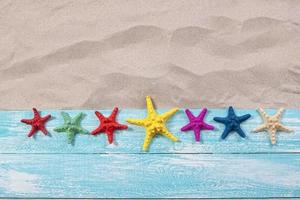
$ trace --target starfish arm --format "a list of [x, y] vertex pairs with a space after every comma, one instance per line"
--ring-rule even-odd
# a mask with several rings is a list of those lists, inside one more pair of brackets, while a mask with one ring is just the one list
[[34, 135], [37, 131], [38, 130], [34, 127], [33, 126], [28, 134], [28, 137], [30, 137]]
[[166, 112], [161, 115], [160, 116], [165, 120], [167, 120], [168, 119], [178, 111], [178, 108], [174, 108], [170, 110], [171, 111]]
[[235, 112], [232, 106], [231, 105], [228, 109], [228, 116], [234, 115], [235, 116], [236, 116]]
[[146, 130], [146, 134], [143, 145], [143, 151], [147, 151], [152, 140], [154, 136], [154, 134], [153, 134], [148, 130]]
[[265, 122], [266, 121], [267, 121], [269, 117], [265, 111], [263, 110], [265, 109], [259, 108], [258, 111]]
[[81, 127], [77, 127], [78, 131], [78, 133], [83, 134], [89, 134], [89, 131]]
[[65, 112], [61, 112], [61, 114], [63, 118], [65, 123], [71, 122], [71, 118], [69, 114]]
[[195, 139], [198, 143], [200, 140], [200, 136], [201, 132], [200, 134], [200, 128], [194, 128], [194, 131]]
[[189, 120], [192, 121], [194, 118], [195, 120], [195, 117], [189, 109], [186, 109], [185, 112]]
[[271, 143], [272, 144], [274, 144], [272, 145], [276, 144], [277, 140], [276, 142], [276, 130], [274, 129], [269, 129], [268, 131]]
[[267, 125], [266, 124], [262, 124], [260, 125], [253, 130], [251, 131], [254, 133], [256, 133], [264, 131], [267, 129]]
[[127, 125], [123, 125], [123, 124], [116, 123], [116, 125], [114, 125], [114, 128], [118, 130], [123, 130], [128, 129], [128, 126]]
[[275, 115], [276, 118], [280, 119], [284, 111], [284, 108], [280, 108]]
[[225, 139], [232, 130], [232, 129], [227, 126], [226, 127], [223, 132], [221, 136], [221, 139]]
[[109, 117], [110, 120], [115, 121], [118, 111], [118, 109], [119, 108], [115, 107], [112, 112], [110, 116]]
[[193, 125], [194, 124], [190, 123], [186, 125], [181, 128], [181, 131], [187, 131], [192, 129], [193, 127]]
[[129, 123], [140, 126], [145, 126], [146, 121], [143, 119], [127, 119], [126, 121]]
[[80, 125], [81, 121], [84, 116], [84, 114], [82, 113], [78, 113], [80, 114], [76, 115], [72, 121], [72, 123], [78, 126]]
[[105, 130], [104, 129], [102, 126], [99, 126], [99, 127], [92, 131], [91, 134], [92, 135], [97, 135]]
[[68, 128], [66, 125], [63, 125], [59, 126], [55, 128], [54, 127], [54, 131], [59, 132], [65, 132], [69, 129]]
[[239, 122], [240, 122], [240, 123], [245, 121], [251, 117], [251, 115], [249, 114], [245, 114], [247, 115], [239, 116], [237, 117]]
[[103, 121], [105, 118], [103, 114], [98, 111], [95, 111], [95, 114], [100, 121]]
[[160, 133], [163, 135], [174, 142], [177, 142], [178, 140], [174, 135], [165, 128], [164, 128], [162, 132]]
[[69, 132], [68, 130], [67, 135], [68, 143], [71, 144], [74, 142], [75, 137], [75, 133], [73, 132]]
[[41, 118], [42, 123], [43, 122], [47, 122], [51, 117], [50, 113], [49, 115], [45, 115], [47, 116]]
[[202, 110], [197, 118], [199, 118], [202, 122], [207, 112], [207, 108], [203, 108], [203, 110]]
[[214, 130], [214, 126], [207, 124], [203, 122], [203, 129], [206, 130]]
[[289, 133], [293, 132], [293, 130], [289, 128], [284, 126], [281, 124], [278, 125], [278, 130]]
[[214, 119], [213, 117], [214, 121], [224, 124], [228, 123], [228, 119], [227, 118], [219, 117], [214, 117]]
[[34, 122], [33, 119], [22, 119], [21, 121], [22, 123], [31, 124]]
[[113, 142], [113, 131], [109, 130], [107, 130], [106, 133], [108, 138], [109, 144], [112, 144]]
[[245, 132], [240, 128], [242, 127], [238, 127], [236, 130], [237, 133], [243, 138], [247, 137], [246, 136]]
[[155, 110], [150, 96], [146, 96], [146, 102], [147, 108], [148, 116], [152, 116], [156, 114], [156, 111]]
[[44, 134], [45, 135], [49, 134], [48, 133], [48, 132], [44, 125], [40, 125], [39, 128]]
[[40, 118], [39, 112], [38, 112], [36, 108], [34, 108], [32, 109], [34, 114], [34, 118]]

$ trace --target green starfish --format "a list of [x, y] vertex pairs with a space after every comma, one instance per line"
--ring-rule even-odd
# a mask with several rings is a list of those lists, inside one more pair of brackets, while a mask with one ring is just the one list
[[87, 134], [89, 133], [86, 129], [82, 128], [80, 124], [82, 119], [84, 115], [83, 113], [79, 113], [77, 116], [72, 119], [69, 114], [65, 112], [61, 112], [61, 114], [64, 120], [64, 124], [58, 127], [54, 128], [54, 131], [59, 132], [65, 132], [67, 135], [68, 139], [68, 143], [73, 144], [74, 140], [76, 134]]

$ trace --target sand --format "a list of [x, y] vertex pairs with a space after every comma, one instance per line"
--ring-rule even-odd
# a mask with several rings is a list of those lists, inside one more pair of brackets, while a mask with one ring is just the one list
[[208, 107], [225, 107], [231, 105], [242, 108], [273, 107], [300, 108], [300, 0], [274, 0], [270, 1], [256, 0], [194, 0], [161, 0], [127, 1], [111, 0], [99, 1], [75, 0], [71, 1], [1, 0], [0, 8], [0, 110], [18, 110], [29, 109], [34, 106], [40, 109], [63, 109], [68, 108], [109, 109], [116, 105], [122, 108], [145, 108], [145, 95], [151, 95], [159, 108], [167, 108], [176, 106], [193, 108]]

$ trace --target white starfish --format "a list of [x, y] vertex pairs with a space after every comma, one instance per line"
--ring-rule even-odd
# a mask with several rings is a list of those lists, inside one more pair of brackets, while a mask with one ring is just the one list
[[252, 132], [256, 133], [258, 132], [267, 131], [269, 134], [270, 139], [272, 144], [276, 144], [276, 132], [279, 131], [287, 132], [289, 133], [293, 131], [293, 130], [288, 128], [284, 126], [280, 123], [280, 119], [284, 111], [283, 107], [282, 109], [281, 107], [276, 114], [272, 116], [267, 115], [267, 113], [261, 108], [258, 109], [258, 110], [264, 122], [263, 124], [262, 124], [257, 127]]

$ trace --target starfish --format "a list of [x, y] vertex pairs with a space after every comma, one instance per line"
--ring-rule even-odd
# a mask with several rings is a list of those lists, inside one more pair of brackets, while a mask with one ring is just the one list
[[143, 149], [145, 151], [147, 151], [150, 144], [152, 140], [152, 138], [158, 134], [160, 134], [166, 137], [174, 142], [178, 141], [178, 140], [173, 134], [169, 132], [166, 126], [166, 121], [179, 110], [176, 108], [169, 110], [169, 111], [162, 114], [157, 114], [155, 110], [150, 96], [146, 96], [147, 112], [148, 113], [146, 118], [144, 119], [127, 119], [127, 122], [133, 124], [140, 126], [143, 126], [146, 130], [146, 136], [144, 140]]
[[263, 124], [262, 124], [252, 131], [252, 132], [256, 133], [258, 132], [267, 131], [269, 134], [270, 139], [272, 144], [276, 144], [276, 132], [278, 131], [282, 131], [290, 133], [292, 130], [284, 126], [280, 123], [280, 119], [284, 111], [284, 109], [283, 108], [279, 109], [277, 113], [275, 115], [271, 116], [267, 115], [267, 113], [261, 108], [258, 109], [258, 110], [264, 122]]
[[197, 117], [194, 116], [189, 109], [187, 109], [185, 110], [186, 114], [189, 119], [190, 123], [181, 128], [181, 131], [185, 131], [192, 130], [194, 131], [195, 139], [195, 140], [199, 142], [200, 140], [200, 131], [203, 130], [212, 130], [215, 128], [211, 125], [207, 124], [204, 122], [204, 118], [207, 112], [207, 110], [208, 109], [204, 108]]
[[39, 113], [36, 108], [33, 108], [34, 118], [30, 119], [22, 119], [21, 122], [25, 123], [32, 126], [32, 127], [28, 135], [28, 137], [30, 137], [34, 135], [38, 130], [42, 131], [46, 136], [48, 133], [47, 129], [45, 128], [45, 124], [51, 117], [51, 115], [46, 115], [45, 117], [41, 117]]
[[84, 129], [80, 126], [81, 121], [84, 115], [83, 113], [80, 113], [72, 119], [69, 114], [65, 112], [61, 112], [61, 114], [64, 120], [64, 124], [60, 126], [55, 128], [54, 131], [59, 132], [65, 132], [67, 135], [68, 139], [68, 143], [72, 144], [74, 141], [75, 135], [78, 134], [88, 134], [88, 131]]
[[249, 114], [238, 116], [236, 115], [232, 106], [230, 106], [228, 110], [228, 114], [227, 117], [224, 118], [220, 117], [215, 117], [214, 120], [225, 125], [225, 129], [222, 134], [221, 138], [224, 139], [228, 136], [230, 132], [234, 131], [238, 133], [242, 138], [245, 138], [246, 136], [243, 130], [241, 129], [240, 124], [250, 118], [252, 116]]
[[125, 125], [123, 125], [116, 122], [116, 116], [118, 112], [118, 108], [116, 106], [109, 117], [104, 117], [100, 112], [96, 111], [95, 113], [99, 120], [100, 120], [100, 124], [98, 128], [91, 132], [92, 135], [96, 135], [102, 132], [104, 132], [107, 134], [108, 140], [110, 144], [113, 143], [113, 132], [116, 130], [123, 130], [129, 128]]

